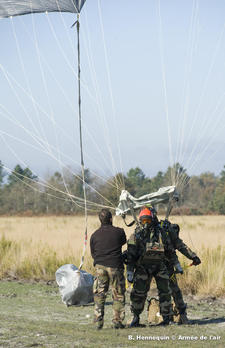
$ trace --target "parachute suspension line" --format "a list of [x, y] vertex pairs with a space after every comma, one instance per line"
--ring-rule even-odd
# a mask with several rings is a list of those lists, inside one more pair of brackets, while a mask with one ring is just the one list
[[[61, 167], [63, 164], [63, 162], [53, 155], [53, 153], [51, 150], [51, 154], [47, 149], [47, 145], [46, 147], [45, 144], [44, 140], [40, 139], [24, 127], [21, 123], [14, 121], [8, 117], [6, 117], [6, 118], [25, 131], [28, 135], [32, 137], [32, 139], [40, 146], [43, 142], [43, 147], [44, 145], [46, 150], [41, 150], [42, 152], [49, 155], [52, 158], [58, 162]], [[1, 130], [0, 129], [0, 134], [5, 135], [30, 147], [37, 150], [40, 150], [38, 147], [27, 142], [8, 133]], [[112, 209], [113, 209], [113, 204], [92, 187], [89, 185], [87, 185], [91, 188], [102, 198], [110, 204], [111, 206], [102, 205], [91, 203], [97, 206], [106, 207]], [[14, 155], [25, 167], [28, 166], [16, 153], [10, 146], [6, 143], [7, 146]], [[0, 107], [4, 108], [4, 113], [1, 112], [1, 109], [0, 111], [0, 115], [1, 113], [4, 118], [6, 115], [7, 111], [0, 103]], [[71, 172], [74, 176], [80, 180], [83, 180], [77, 174], [71, 171]], [[78, 198], [71, 194], [68, 194], [68, 197], [73, 197], [77, 199]], [[73, 159], [67, 156], [65, 157], [69, 159], [73, 161]], [[52, 146], [51, 147], [54, 151], [55, 147]], [[64, 195], [66, 193], [62, 191]], [[85, 200], [81, 199], [79, 200], [83, 201]]]
[[[116, 175], [115, 177], [119, 184], [119, 189], [123, 188], [124, 189], [125, 189], [125, 185], [124, 178], [122, 174], [123, 173], [122, 160], [121, 151], [118, 134], [117, 127], [117, 123], [115, 106], [113, 94], [112, 90], [112, 86], [111, 77], [110, 73], [108, 56], [106, 44], [105, 37], [101, 8], [101, 4], [100, 0], [98, 0], [98, 4], [99, 16], [100, 24], [102, 35], [104, 51], [105, 59], [107, 74], [108, 84], [109, 90], [112, 109], [113, 119], [115, 134], [116, 143], [118, 154], [120, 167], [121, 175]], [[112, 159], [112, 163], [115, 170], [118, 174], [118, 170], [115, 164], [115, 162], [113, 158], [111, 148], [110, 150], [110, 154]]]
[[[198, 102], [195, 113], [194, 114], [194, 118], [192, 122], [191, 121], [191, 126], [188, 133], [186, 144], [186, 148], [184, 148], [184, 153], [190, 142], [194, 127], [196, 127], [196, 125], [197, 121], [198, 121], [202, 103], [203, 103], [203, 98], [205, 95], [207, 88], [209, 84], [210, 76], [212, 75], [213, 69], [216, 63], [216, 59], [221, 46], [221, 43], [223, 39], [225, 31], [225, 24], [224, 24], [221, 31], [219, 36], [217, 39], [215, 48], [213, 52], [211, 62], [209, 68], [205, 77], [204, 83], [201, 89], [201, 93]], [[188, 166], [191, 162], [192, 164], [192, 159], [196, 150], [196, 147], [198, 150], [198, 146], [200, 142], [199, 137], [196, 142], [188, 159]], [[206, 127], [207, 129], [207, 120], [206, 122], [204, 118], [201, 124], [200, 125], [201, 129], [201, 133]]]
[[[49, 149], [49, 146], [45, 132], [43, 128], [43, 126], [40, 119], [37, 107], [34, 102], [33, 96], [27, 73], [26, 74], [25, 66], [20, 47], [19, 42], [14, 24], [13, 17], [10, 18], [11, 22], [14, 39], [16, 44], [17, 52], [21, 66], [28, 92], [30, 94], [32, 102], [38, 121], [43, 137], [44, 138], [46, 142], [46, 145]], [[41, 137], [41, 134], [35, 125], [30, 116], [29, 113], [27, 113], [28, 119], [32, 126], [36, 134]]]
[[167, 92], [166, 82], [165, 71], [165, 66], [164, 57], [163, 46], [162, 27], [161, 8], [160, 4], [160, 0], [158, 2], [159, 26], [159, 41], [160, 51], [161, 65], [162, 75], [163, 85], [165, 104], [165, 109], [167, 125], [167, 129], [169, 146], [169, 152], [170, 162], [171, 170], [170, 168], [171, 180], [171, 184], [173, 185], [175, 181], [175, 179], [173, 171], [173, 165], [172, 146], [171, 134], [170, 130], [169, 117], [168, 103]]
[[[42, 149], [41, 151], [49, 155], [61, 165], [58, 158], [55, 157], [52, 151], [49, 151], [48, 147], [50, 146], [50, 145], [41, 138], [36, 135], [24, 127], [24, 125], [17, 120], [15, 118], [14, 120], [12, 115], [10, 115], [10, 118], [5, 115], [10, 113], [9, 112], [4, 106], [0, 104], [0, 105], [4, 110], [4, 114], [1, 115], [4, 115], [2, 116], [7, 118], [12, 122], [20, 127], [38, 144]], [[49, 118], [49, 116], [47, 112], [41, 108], [39, 104], [35, 101], [31, 95], [24, 90], [12, 76], [9, 76], [9, 73], [5, 70], [1, 64], [0, 63], [0, 68], [2, 71], [12, 90], [16, 96], [16, 97], [24, 112], [27, 113], [23, 104], [14, 87], [14, 85], [18, 86], [25, 94], [25, 95], [29, 97], [30, 100], [34, 100], [35, 104], [40, 110], [42, 112]], [[111, 205], [113, 204], [107, 199], [103, 196], [96, 190], [92, 187], [93, 190], [106, 201]], [[82, 179], [74, 173], [73, 174], [82, 181]], [[68, 134], [64, 132], [62, 133], [68, 136]], [[59, 128], [61, 132], [63, 129]], [[54, 147], [50, 147], [54, 150]]]
[[[191, 77], [192, 70], [193, 66], [193, 61], [194, 49], [196, 45], [197, 38], [196, 33], [196, 28], [198, 21], [198, 5], [196, 0], [193, 0], [192, 6], [192, 10], [189, 29], [188, 40], [186, 48], [186, 64], [184, 74], [184, 78], [183, 93], [180, 113], [180, 117], [179, 125], [180, 123], [177, 145], [177, 150], [176, 163], [182, 163], [182, 151], [184, 147], [184, 140], [186, 135], [185, 132], [188, 116], [190, 104]], [[176, 180], [179, 181], [179, 176]]]
[[[191, 166], [190, 165], [190, 170], [192, 170], [195, 166], [196, 168], [196, 163], [200, 162], [202, 159], [207, 150], [209, 149], [215, 139], [215, 138], [218, 133], [216, 133], [216, 129], [213, 129], [212, 134], [213, 134], [210, 140], [196, 157]], [[182, 183], [184, 188], [192, 181], [193, 177], [187, 182], [183, 181], [185, 182]], [[211, 159], [216, 153], [216, 152], [220, 150], [218, 148], [211, 156], [207, 158], [207, 160]], [[225, 127], [224, 123], [220, 128], [220, 131], [224, 129]], [[222, 111], [224, 112], [220, 115], [223, 117], [224, 117], [225, 110]]]
[[[56, 146], [59, 161], [61, 161], [60, 153], [59, 148], [59, 142], [56, 127], [56, 121], [54, 115], [53, 107], [51, 102], [50, 95], [47, 82], [46, 76], [44, 71], [43, 64], [41, 57], [39, 45], [38, 46], [37, 32], [35, 24], [34, 16], [35, 15], [31, 14], [34, 39], [35, 48], [38, 60], [40, 70], [41, 74], [41, 77], [43, 84], [48, 104], [49, 112], [49, 117], [53, 127], [54, 131]], [[48, 145], [50, 154], [52, 151], [50, 145], [49, 146]], [[46, 16], [48, 16], [48, 13], [46, 13]], [[62, 175], [63, 175], [63, 171], [61, 170], [62, 171]], [[64, 178], [63, 176], [63, 180], [64, 182]], [[33, 99], [32, 102], [34, 102]]]
[[[55, 122], [54, 118], [49, 116], [48, 114], [35, 100], [29, 87], [29, 80], [27, 83], [28, 92], [4, 69], [0, 63], [0, 67], [12, 90], [16, 96], [18, 101], [26, 115], [28, 115], [23, 104], [21, 99], [17, 94], [14, 85], [20, 88], [23, 92], [32, 102], [32, 103], [37, 110], [37, 115], [39, 111], [45, 114], [48, 119], [61, 131], [68, 137], [68, 134], [63, 131]], [[42, 148], [41, 152], [48, 154], [62, 166], [61, 153], [60, 154], [60, 158], [56, 158], [53, 154], [54, 147], [48, 143], [47, 139], [45, 140], [41, 138], [41, 135], [38, 136], [27, 129], [17, 120], [10, 119], [10, 121], [14, 123], [16, 122], [18, 126], [22, 127], [25, 132], [29, 134], [38, 145]], [[95, 192], [111, 205], [113, 204], [103, 196], [96, 190], [94, 189]], [[41, 59], [44, 59], [39, 50], [38, 49], [39, 62], [41, 66]], [[49, 24], [51, 28], [53, 33], [55, 34], [52, 27], [50, 20], [47, 15]], [[37, 49], [37, 39], [35, 34], [34, 44]], [[68, 191], [68, 197], [74, 197]], [[14, 29], [15, 35], [15, 40], [18, 42], [18, 40], [16, 37], [16, 33]], [[20, 52], [20, 60], [22, 63], [22, 56]], [[18, 46], [17, 44], [18, 51], [21, 51], [18, 43]], [[110, 208], [104, 204], [99, 206], [103, 207], [104, 206]], [[79, 177], [74, 173], [78, 178], [82, 181], [81, 177]], [[63, 176], [64, 186], [66, 187], [64, 178]], [[24, 73], [25, 75], [25, 68], [23, 68]], [[30, 32], [28, 33], [31, 39]], [[72, 139], [71, 137], [71, 141], [75, 144]], [[113, 187], [115, 185], [109, 184]], [[9, 113], [6, 109], [5, 112]], [[17, 157], [16, 153], [13, 154]], [[59, 152], [59, 149], [55, 149]], [[111, 209], [114, 209], [112, 205]], [[3, 116], [6, 117], [5, 113]], [[94, 174], [99, 177], [101, 176]], [[72, 202], [77, 205], [74, 201]], [[18, 137], [17, 140], [22, 141], [18, 139]]]
[[[93, 136], [90, 132], [88, 128], [83, 121], [83, 130], [84, 128], [93, 143], [96, 147], [98, 151], [103, 158], [103, 159], [105, 163], [107, 167], [108, 165], [106, 159], [105, 159], [103, 154], [98, 144], [95, 140]], [[62, 17], [62, 13], [60, 10], [60, 17], [64, 26], [65, 30], [69, 29], [68, 28], [66, 24], [63, 15]], [[67, 31], [68, 40], [70, 41], [72, 51], [74, 52], [74, 46], [71, 41], [70, 36]], [[99, 104], [98, 101], [97, 97], [96, 99], [96, 103]], [[67, 99], [66, 93], [64, 93], [64, 94]], [[86, 11], [85, 13], [86, 17], [87, 17]], [[76, 9], [77, 12], [77, 9], [75, 5], [74, 5]], [[88, 56], [88, 60], [89, 60], [89, 56]], [[110, 170], [111, 170], [110, 166], [109, 169]], [[87, 51], [87, 56], [88, 54], [88, 52]], [[101, 179], [103, 180], [102, 177]], [[84, 38], [85, 40], [85, 37]], [[89, 63], [90, 65], [90, 62]], [[73, 108], [72, 109], [73, 111]]]
[[[50, 196], [55, 198], [61, 200], [67, 201], [69, 196], [69, 199], [73, 201], [73, 203], [79, 207], [79, 208], [83, 208], [82, 207], [80, 204], [82, 203], [82, 199], [78, 199], [78, 197], [74, 197], [80, 201], [81, 203], [79, 204], [70, 197], [74, 198], [71, 194], [64, 192], [58, 189], [51, 185], [47, 184], [47, 182], [43, 181], [42, 180], [41, 185], [42, 187], [46, 187], [44, 188], [50, 189], [56, 193], [60, 193], [64, 195], [65, 197], [66, 198], [61, 198], [56, 196], [52, 194], [46, 193], [47, 196]], [[6, 141], [4, 137], [4, 135], [0, 130], [0, 136], [6, 146], [9, 150], [15, 157], [21, 163], [26, 167], [28, 166], [17, 154], [13, 149]], [[22, 182], [27, 186], [31, 188], [35, 191], [36, 191], [40, 192], [41, 191], [33, 187], [27, 183], [25, 183], [21, 180], [21, 178], [25, 178], [26, 180], [30, 180], [33, 184], [35, 181], [35, 180], [28, 178], [22, 175], [20, 175], [20, 181]], [[4, 166], [4, 167], [8, 172], [9, 173], [11, 172], [13, 175], [13, 171], [12, 171], [8, 168]], [[36, 175], [38, 174], [34, 172], [35, 176]]]
[[[106, 145], [107, 145], [107, 149], [109, 149], [109, 143], [108, 126], [106, 120], [103, 102], [103, 98], [100, 89], [98, 81], [97, 74], [93, 57], [93, 51], [90, 38], [90, 31], [88, 23], [87, 13], [85, 11], [86, 27], [87, 35], [87, 39], [86, 41], [84, 36], [84, 42], [88, 59], [89, 67], [91, 73], [92, 81], [94, 88], [96, 96], [97, 105], [97, 109], [99, 114], [99, 117], [97, 117], [97, 121], [100, 122], [100, 126], [103, 127], [104, 136]], [[112, 170], [113, 166], [109, 163], [108, 162], [104, 156], [103, 152], [100, 149], [97, 143], [95, 141], [95, 145], [98, 151], [102, 157], [106, 166], [110, 172], [112, 171], [112, 177], [116, 174]], [[116, 188], [116, 183], [115, 186]], [[118, 192], [118, 187], [117, 190]]]
[[[220, 119], [220, 115], [218, 118], [216, 123], [215, 121], [215, 115], [220, 105], [224, 95], [219, 100], [213, 112], [211, 112], [211, 116], [214, 115], [214, 116], [207, 119], [205, 117], [200, 125], [201, 130], [201, 134], [195, 142], [196, 143], [192, 146], [192, 150], [187, 160], [187, 166], [190, 170], [197, 166], [195, 165], [200, 162], [204, 154], [213, 142], [216, 132], [217, 125], [219, 125]], [[199, 118], [200, 110], [202, 103], [203, 98], [206, 92], [209, 82], [210, 76], [212, 75], [213, 69], [216, 63], [216, 58], [218, 54], [224, 35], [225, 31], [225, 25], [223, 25], [222, 30], [217, 40], [214, 52], [213, 53], [209, 69], [208, 70], [205, 79], [194, 115], [194, 119], [191, 123], [191, 126], [188, 133], [186, 141], [186, 146], [183, 151], [183, 156], [186, 152], [186, 150], [191, 141], [191, 137], [194, 129]], [[201, 144], [208, 130], [209, 130], [212, 135], [209, 142], [204, 145]]]
[[[177, 136], [177, 145], [176, 152], [175, 163], [182, 163], [181, 158], [182, 150], [185, 136], [184, 132], [185, 128], [187, 115], [189, 111], [190, 86], [190, 77], [192, 69], [193, 61], [194, 46], [196, 39], [195, 34], [194, 36], [197, 20], [197, 5], [196, 0], [193, 0], [191, 17], [190, 21], [190, 25], [188, 37], [188, 42], [186, 50], [186, 63], [184, 75], [184, 81], [182, 101], [181, 105], [179, 125], [179, 130]], [[181, 173], [178, 173], [175, 184], [179, 183]]]
[[[69, 191], [64, 177], [64, 173], [62, 165], [63, 165], [59, 148], [59, 141], [56, 126], [56, 121], [55, 121], [53, 108], [50, 99], [50, 97], [44, 72], [40, 51], [38, 44], [37, 36], [34, 18], [33, 14], [31, 14], [33, 30], [35, 41], [35, 46], [39, 63], [41, 74], [42, 79], [44, 87], [48, 102], [50, 113], [50, 118], [52, 125], [54, 129], [55, 138], [57, 154], [57, 162], [59, 163], [61, 170], [63, 183], [67, 193], [70, 200], [73, 204], [77, 205], [77, 204], [73, 199]], [[51, 149], [49, 145], [49, 151], [51, 154]], [[48, 16], [48, 13], [46, 13], [46, 16]], [[62, 14], [61, 17], [62, 19]]]
[[[50, 113], [50, 117], [52, 125], [54, 129], [55, 138], [58, 161], [57, 161], [60, 165], [64, 187], [65, 187], [69, 197], [70, 201], [76, 205], [76, 202], [72, 199], [66, 183], [65, 181], [63, 168], [62, 167], [62, 163], [61, 156], [59, 148], [59, 141], [56, 126], [56, 121], [55, 121], [53, 108], [50, 99], [50, 97], [44, 72], [40, 51], [38, 44], [37, 35], [34, 18], [33, 14], [31, 14], [33, 30], [35, 41], [35, 46], [37, 54], [42, 79], [44, 88], [45, 89], [45, 93], [47, 97]], [[49, 144], [49, 151], [51, 154], [51, 148]], [[48, 16], [48, 13], [45, 14]], [[61, 17], [62, 19], [62, 14]]]
[[[48, 23], [54, 38], [56, 42], [58, 47], [59, 47], [61, 53], [66, 62], [68, 67], [70, 68], [72, 72], [76, 77], [78, 80], [78, 77], [68, 59], [66, 56], [64, 51], [61, 45], [60, 44], [53, 26], [50, 20], [49, 16], [47, 16]], [[80, 83], [84, 89], [85, 89], [92, 101], [94, 101], [95, 104], [98, 105], [98, 100], [96, 103], [95, 97], [91, 94], [89, 90], [86, 86], [82, 81], [80, 78]], [[72, 26], [73, 27], [77, 24], [77, 20]], [[83, 129], [85, 125], [83, 121], [82, 124]], [[54, 73], [53, 76], [54, 78]], [[104, 196], [103, 198], [105, 199]], [[65, 96], [65, 93], [64, 94]], [[67, 136], [68, 138], [68, 135]]]
[[171, 198], [168, 203], [166, 211], [165, 220], [169, 220], [168, 219], [173, 208], [173, 202]]
[[79, 267], [79, 271], [82, 267], [84, 262], [84, 258], [86, 250], [87, 244], [87, 222], [88, 218], [87, 211], [87, 199], [86, 195], [85, 176], [84, 162], [83, 149], [82, 128], [81, 101], [81, 81], [80, 77], [81, 73], [80, 58], [80, 23], [79, 19], [80, 15], [78, 12], [77, 17], [77, 21], [75, 22], [77, 29], [77, 47], [78, 67], [78, 104], [79, 124], [80, 145], [80, 150], [81, 168], [82, 176], [83, 190], [84, 200], [85, 220], [85, 224], [84, 243], [83, 252], [81, 258], [81, 262]]

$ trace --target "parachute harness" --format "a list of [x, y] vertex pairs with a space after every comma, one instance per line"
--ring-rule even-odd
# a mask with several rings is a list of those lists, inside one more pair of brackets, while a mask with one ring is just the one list
[[87, 244], [87, 224], [88, 220], [87, 209], [87, 199], [86, 195], [85, 176], [84, 161], [83, 150], [82, 131], [82, 127], [81, 106], [81, 90], [80, 75], [81, 71], [80, 64], [80, 24], [79, 19], [80, 15], [81, 14], [77, 13], [77, 20], [72, 26], [73, 28], [76, 24], [77, 32], [77, 47], [78, 67], [78, 102], [79, 122], [80, 147], [81, 169], [82, 175], [83, 193], [84, 197], [85, 219], [85, 224], [84, 243], [83, 252], [81, 258], [80, 266], [79, 267], [79, 271], [82, 267], [84, 262], [84, 258], [86, 250]]

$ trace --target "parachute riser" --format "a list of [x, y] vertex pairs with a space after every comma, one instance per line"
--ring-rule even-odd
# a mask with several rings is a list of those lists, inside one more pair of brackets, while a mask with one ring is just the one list
[[122, 216], [124, 222], [127, 227], [132, 227], [134, 225], [135, 221], [134, 219], [131, 223], [127, 224], [126, 220], [124, 219], [126, 219], [126, 215], [125, 214], [123, 215]]
[[176, 192], [170, 199], [168, 203], [166, 214], [165, 219], [166, 220], [168, 219], [170, 215], [173, 208], [174, 202], [178, 202], [179, 198], [179, 194]]
[[166, 213], [165, 218], [165, 220], [168, 220], [170, 214], [173, 208], [173, 203], [171, 199], [168, 204]]
[[79, 21], [80, 15], [78, 12], [77, 17], [76, 25], [77, 29], [77, 44], [78, 62], [78, 102], [79, 120], [79, 128], [80, 138], [81, 162], [81, 166], [84, 166], [83, 150], [82, 131], [82, 127], [81, 108], [81, 80], [80, 76], [81, 76], [80, 57], [80, 23]]
[[81, 167], [81, 171], [83, 187], [84, 202], [85, 214], [85, 234], [83, 251], [79, 268], [79, 271], [82, 267], [84, 262], [84, 256], [86, 251], [87, 243], [87, 203], [86, 196], [85, 175], [85, 171], [84, 162], [83, 149], [82, 128], [82, 123], [81, 102], [81, 75], [80, 54], [80, 23], [79, 18], [80, 20], [80, 15], [81, 14], [77, 13], [77, 18], [76, 22], [72, 25], [72, 27], [76, 26], [77, 30], [77, 51], [78, 73], [78, 105], [79, 123], [80, 145], [80, 153]]
[[126, 216], [126, 214], [123, 214], [122, 217], [126, 226], [129, 227], [133, 226], [135, 222], [138, 227], [140, 224], [138, 220], [134, 209], [131, 201], [128, 201], [129, 208], [132, 216], [134, 220], [131, 223], [127, 224], [125, 220]]
[[131, 213], [137, 226], [140, 226], [140, 224], [138, 220], [134, 209], [133, 210], [133, 206], [131, 204], [130, 209]]

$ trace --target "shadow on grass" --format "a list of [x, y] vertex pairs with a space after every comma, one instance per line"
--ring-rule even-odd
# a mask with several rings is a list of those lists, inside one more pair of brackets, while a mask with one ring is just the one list
[[[75, 304], [71, 306], [67, 306], [70, 307], [85, 307], [94, 306], [94, 302], [90, 302], [92, 303], [84, 304], [85, 305]], [[106, 306], [111, 305], [114, 303], [111, 301], [106, 301], [105, 304]]]
[[107, 301], [106, 300], [105, 305], [112, 305], [113, 303], [113, 301]]
[[66, 306], [69, 307], [85, 307], [94, 306], [94, 302], [89, 303], [80, 305], [82, 304], [74, 304], [70, 306]]
[[192, 325], [203, 325], [214, 324], [225, 323], [225, 317], [213, 318], [206, 317], [206, 318], [191, 320], [189, 320], [189, 324]]

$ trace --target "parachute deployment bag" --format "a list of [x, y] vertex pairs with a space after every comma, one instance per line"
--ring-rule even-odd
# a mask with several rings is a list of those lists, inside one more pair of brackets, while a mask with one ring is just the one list
[[62, 300], [67, 306], [76, 305], [84, 305], [89, 303], [93, 301], [93, 276], [90, 274], [82, 270], [80, 270], [72, 264], [67, 264], [60, 267], [55, 273], [56, 277], [56, 281], [59, 287], [60, 295], [61, 293]]

